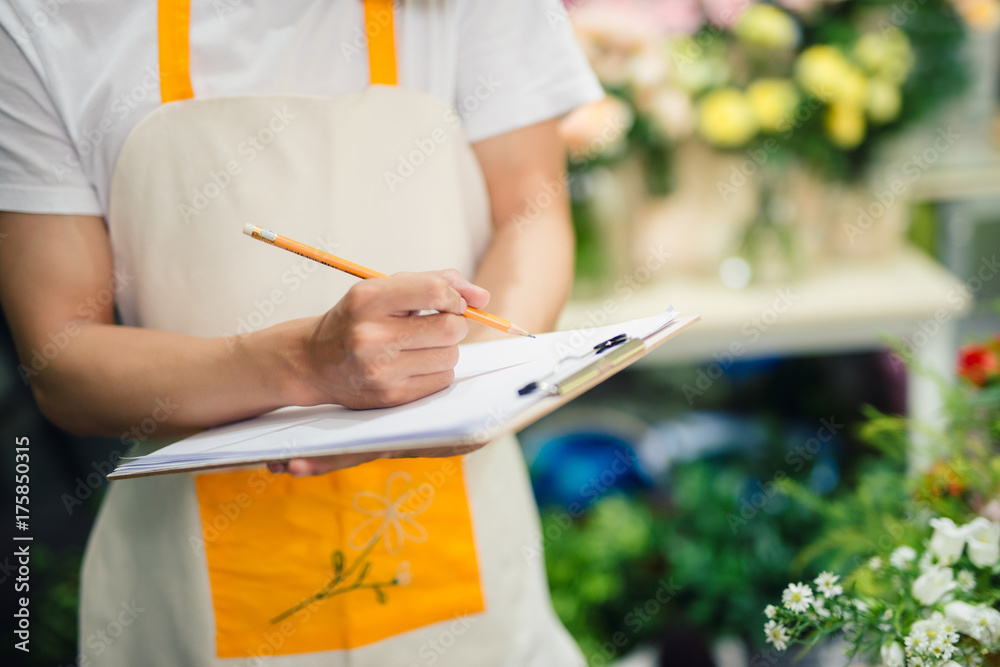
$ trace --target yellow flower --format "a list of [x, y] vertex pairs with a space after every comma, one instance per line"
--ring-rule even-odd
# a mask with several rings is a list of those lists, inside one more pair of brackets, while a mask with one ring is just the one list
[[708, 142], [721, 147], [736, 147], [744, 144], [754, 136], [758, 129], [757, 119], [745, 95], [737, 89], [729, 87], [715, 90], [704, 96], [699, 105], [698, 122], [698, 131]]
[[800, 100], [799, 94], [794, 84], [786, 79], [774, 78], [762, 78], [751, 84], [747, 90], [747, 97], [762, 130], [766, 132], [776, 132], [786, 127], [788, 120], [796, 110]]
[[853, 54], [856, 60], [869, 72], [898, 85], [905, 80], [913, 66], [914, 56], [908, 39], [902, 30], [893, 29], [885, 32], [872, 32], [862, 35], [853, 47]]
[[863, 107], [866, 98], [867, 79], [864, 74], [856, 67], [836, 48], [828, 45], [816, 45], [807, 49], [800, 55], [795, 67], [795, 75], [806, 91], [824, 101], [840, 101]]
[[864, 138], [866, 126], [864, 116], [860, 107], [850, 103], [841, 101], [835, 101], [828, 107], [825, 125], [828, 136], [834, 144], [843, 149], [851, 149], [857, 147]]
[[786, 13], [774, 5], [764, 4], [752, 4], [742, 13], [736, 23], [734, 30], [737, 36], [748, 44], [773, 49], [789, 49], [795, 46], [799, 40], [799, 32], [798, 27], [792, 18]]
[[898, 87], [892, 83], [880, 78], [874, 78], [869, 81], [867, 103], [866, 108], [870, 119], [876, 123], [886, 123], [892, 121], [898, 116], [901, 105], [901, 95]]

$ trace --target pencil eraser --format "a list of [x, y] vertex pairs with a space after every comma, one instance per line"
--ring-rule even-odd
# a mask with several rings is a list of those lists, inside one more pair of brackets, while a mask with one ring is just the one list
[[250, 223], [246, 223], [243, 229], [243, 233], [247, 235], [252, 236], [254, 227], [254, 225]]

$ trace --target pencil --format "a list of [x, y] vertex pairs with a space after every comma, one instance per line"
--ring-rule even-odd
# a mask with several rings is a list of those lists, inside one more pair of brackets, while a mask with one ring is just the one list
[[[244, 227], [243, 232], [251, 237], [363, 279], [388, 277], [387, 275], [331, 254], [248, 223]], [[506, 333], [528, 337], [534, 337], [522, 328], [504, 319], [472, 307], [468, 307], [463, 315], [469, 319]]]

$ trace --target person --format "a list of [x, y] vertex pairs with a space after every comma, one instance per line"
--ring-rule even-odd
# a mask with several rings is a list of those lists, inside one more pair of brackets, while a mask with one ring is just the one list
[[[550, 330], [567, 296], [572, 274], [572, 239], [558, 118], [603, 95], [556, 0], [300, 0], [260, 4], [240, 0], [77, 3], [13, 0], [0, 8], [0, 300], [16, 342], [22, 373], [46, 417], [69, 432], [119, 437], [140, 454], [190, 433], [290, 406], [339, 405], [357, 409], [403, 404], [449, 386], [460, 344], [492, 334], [460, 316], [468, 306], [483, 307], [534, 331]], [[392, 451], [366, 457], [278, 460], [268, 469], [166, 475], [111, 483], [89, 540], [82, 573], [78, 665], [572, 665], [583, 659], [552, 611], [545, 580], [537, 514], [515, 439], [503, 438], [471, 454], [397, 459]], [[248, 221], [388, 273], [392, 277], [361, 282], [242, 236]]]

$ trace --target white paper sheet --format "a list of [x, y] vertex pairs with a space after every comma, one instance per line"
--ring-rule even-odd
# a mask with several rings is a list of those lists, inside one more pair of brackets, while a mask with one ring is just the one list
[[125, 460], [110, 477], [131, 473], [163, 472], [199, 465], [233, 465], [265, 459], [286, 460], [293, 457], [369, 446], [392, 449], [394, 444], [438, 441], [489, 434], [546, 397], [541, 391], [520, 397], [517, 390], [529, 383], [547, 377], [560, 359], [568, 358], [560, 367], [560, 373], [593, 360], [570, 358], [587, 352], [599, 343], [622, 333], [643, 339], [677, 322], [672, 308], [664, 313], [627, 323], [596, 328], [543, 334], [534, 339], [520, 338], [461, 346], [455, 381], [448, 388], [417, 401], [392, 408], [357, 411], [338, 406], [296, 407], [280, 409], [256, 418], [208, 430], [141, 457]]

